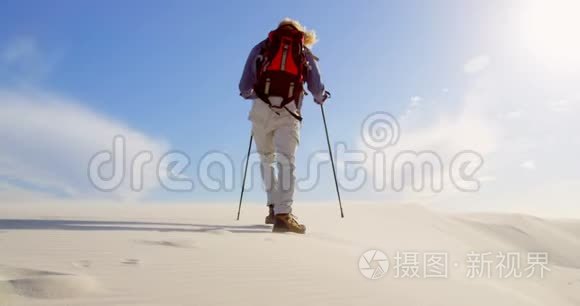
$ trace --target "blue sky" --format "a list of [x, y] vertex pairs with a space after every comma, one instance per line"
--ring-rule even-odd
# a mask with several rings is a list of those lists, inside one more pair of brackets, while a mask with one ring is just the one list
[[[575, 128], [572, 117], [543, 119], [548, 109], [559, 109], [558, 117], [574, 113], [578, 99], [575, 50], [580, 51], [577, 43], [559, 36], [570, 32], [571, 23], [557, 24], [573, 2], [562, 0], [551, 7], [531, 1], [299, 1], [287, 2], [265, 1], [102, 1], [98, 2], [60, 1], [3, 1], [0, 5], [0, 55], [0, 89], [7, 114], [31, 113], [29, 123], [6, 121], [2, 139], [12, 147], [4, 150], [5, 168], [0, 168], [4, 190], [18, 189], [18, 195], [36, 194], [71, 197], [99, 196], [77, 181], [86, 180], [85, 170], [78, 172], [89, 153], [109, 148], [113, 140], [101, 131], [111, 127], [135, 136], [135, 151], [153, 146], [160, 152], [177, 150], [188, 153], [193, 163], [185, 175], [196, 177], [195, 163], [208, 151], [225, 152], [240, 166], [246, 150], [250, 126], [246, 116], [251, 104], [238, 98], [237, 85], [248, 51], [284, 17], [291, 17], [316, 30], [320, 39], [313, 52], [319, 56], [323, 77], [333, 97], [326, 107], [332, 141], [346, 143], [349, 148], [361, 148], [360, 126], [365, 117], [378, 110], [392, 113], [402, 124], [401, 144], [415, 150], [440, 149], [474, 149], [482, 154], [487, 163], [482, 172], [487, 189], [476, 194], [477, 201], [453, 194], [421, 196], [364, 191], [344, 193], [347, 201], [378, 200], [453, 202], [466, 201], [482, 203], [524, 194], [527, 189], [563, 181], [555, 189], [577, 185], [580, 178], [573, 165], [578, 151], [577, 141], [567, 141], [564, 132]], [[299, 155], [299, 173], [305, 173], [307, 159], [312, 152], [326, 148], [319, 110], [307, 97]], [[163, 200], [235, 202], [238, 188], [230, 192], [207, 192], [198, 187], [194, 192], [172, 193], [153, 188], [144, 199]], [[328, 166], [322, 169], [329, 174], [314, 191], [299, 194], [298, 200], [334, 201]], [[75, 135], [88, 144], [75, 146], [76, 138], [63, 135], [71, 130], [86, 131], [86, 135]], [[251, 201], [263, 200], [258, 190], [248, 194]], [[94, 128], [82, 123], [83, 116], [94, 121]], [[536, 144], [544, 140], [556, 142], [547, 147]], [[49, 144], [50, 138], [72, 140]], [[53, 112], [59, 115], [51, 121], [44, 117]], [[51, 126], [45, 130], [34, 117]], [[43, 142], [27, 135], [44, 135]], [[549, 137], [550, 133], [560, 133], [561, 138]]]

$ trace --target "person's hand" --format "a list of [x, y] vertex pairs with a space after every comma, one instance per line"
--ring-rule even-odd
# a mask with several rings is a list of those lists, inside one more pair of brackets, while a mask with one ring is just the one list
[[245, 99], [256, 99], [257, 97], [253, 89], [250, 89], [250, 90], [243, 92], [239, 93], [241, 94], [239, 95]]
[[325, 91], [323, 95], [321, 100], [319, 100], [315, 99], [315, 103], [320, 104], [318, 105], [322, 105], [326, 100], [331, 98], [331, 96], [330, 92], [326, 91]]

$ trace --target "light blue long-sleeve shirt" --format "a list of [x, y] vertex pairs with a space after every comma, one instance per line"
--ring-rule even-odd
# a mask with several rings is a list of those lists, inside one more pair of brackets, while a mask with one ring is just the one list
[[[255, 84], [257, 81], [257, 62], [260, 57], [260, 52], [265, 45], [267, 41], [265, 40], [255, 46], [251, 51], [247, 59], [239, 85], [239, 89], [242, 97], [246, 99], [253, 99], [257, 98], [253, 89]], [[308, 90], [312, 93], [315, 101], [320, 103], [324, 101], [325, 97], [325, 87], [321, 80], [320, 72], [318, 67], [317, 60], [310, 50], [306, 49], [305, 55], [306, 57], [308, 71], [306, 74], [306, 81]]]

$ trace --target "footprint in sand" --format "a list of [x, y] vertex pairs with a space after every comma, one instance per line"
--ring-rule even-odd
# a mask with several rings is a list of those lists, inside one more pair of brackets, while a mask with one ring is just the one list
[[231, 231], [219, 228], [218, 229], [214, 229], [206, 230], [205, 232], [210, 234], [217, 235], [229, 235], [233, 233]]
[[196, 247], [194, 242], [186, 240], [180, 241], [158, 240], [138, 240], [137, 243], [148, 245], [157, 246], [173, 247], [178, 248], [194, 248]]
[[123, 264], [128, 265], [140, 265], [142, 263], [141, 260], [132, 258], [127, 258], [129, 259], [124, 259], [120, 262]]
[[99, 284], [92, 278], [88, 276], [70, 274], [57, 272], [18, 268], [0, 265], [0, 295], [16, 295], [26, 297], [41, 299], [56, 299], [73, 298], [85, 296], [99, 292]]
[[90, 268], [92, 264], [92, 262], [88, 260], [82, 260], [75, 262], [71, 263], [73, 267], [81, 269], [85, 268]]

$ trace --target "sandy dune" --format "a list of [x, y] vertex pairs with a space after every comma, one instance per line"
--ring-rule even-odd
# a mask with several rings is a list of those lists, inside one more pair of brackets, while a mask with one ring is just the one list
[[[327, 305], [560, 305], [580, 305], [580, 222], [569, 220], [548, 220], [530, 216], [486, 214], [450, 215], [431, 211], [419, 206], [360, 205], [347, 207], [347, 218], [340, 220], [336, 206], [316, 205], [297, 206], [296, 211], [308, 228], [307, 235], [271, 234], [269, 226], [262, 225], [265, 208], [257, 205], [244, 206], [241, 221], [234, 221], [236, 205], [99, 205], [80, 203], [75, 205], [55, 204], [47, 205], [0, 205], [0, 305]], [[359, 269], [361, 255], [372, 248], [387, 254], [389, 268], [381, 279], [367, 279]], [[522, 277], [502, 277], [496, 268], [501, 253], [520, 254]], [[427, 277], [424, 259], [434, 253], [447, 255], [446, 277]], [[469, 277], [471, 255], [491, 253], [490, 276]], [[543, 278], [538, 274], [526, 277], [527, 255], [544, 252], [550, 258]], [[418, 260], [397, 261], [397, 255], [415, 253]], [[404, 277], [402, 271], [416, 266], [418, 275]], [[380, 265], [373, 261], [369, 268], [373, 270]]]

